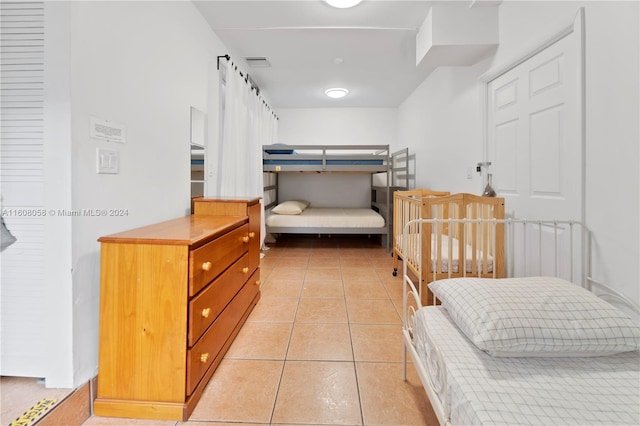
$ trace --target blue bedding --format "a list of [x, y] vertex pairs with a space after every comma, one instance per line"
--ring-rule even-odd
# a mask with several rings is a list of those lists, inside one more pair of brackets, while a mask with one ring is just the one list
[[[291, 159], [292, 160], [263, 160], [263, 164], [276, 165], [322, 165], [322, 160]], [[380, 165], [384, 164], [382, 160], [354, 160], [346, 159], [344, 160], [326, 160], [326, 165]]]
[[[317, 146], [313, 145], [306, 147], [298, 145], [289, 145], [278, 143], [269, 146], [265, 146], [264, 153], [271, 155], [278, 155], [278, 159], [270, 158], [263, 158], [263, 165], [286, 166], [321, 166], [324, 164], [328, 166], [377, 166], [384, 165], [388, 156], [379, 156], [372, 153], [377, 152], [388, 152], [384, 147], [372, 146], [347, 146], [343, 145], [331, 146]], [[354, 154], [353, 151], [364, 151], [359, 154]], [[295, 150], [301, 150], [301, 152]]]

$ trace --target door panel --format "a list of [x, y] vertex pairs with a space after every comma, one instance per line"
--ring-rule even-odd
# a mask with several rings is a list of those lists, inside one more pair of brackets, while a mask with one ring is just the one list
[[496, 111], [506, 108], [517, 103], [517, 95], [518, 91], [517, 84], [517, 79], [511, 80], [513, 81], [508, 82], [502, 86], [495, 89], [495, 107]]
[[560, 55], [531, 70], [530, 74], [531, 88], [531, 98], [543, 93], [545, 91], [561, 85], [563, 81], [561, 77], [563, 69], [563, 55]]
[[572, 33], [489, 82], [487, 101], [488, 134], [487, 143], [487, 160], [492, 162], [493, 186], [499, 196], [505, 196], [506, 214], [518, 217], [552, 218], [581, 220], [582, 215], [582, 151], [581, 128], [581, 73], [579, 36]]
[[517, 170], [518, 148], [515, 142], [517, 138], [519, 119], [514, 120], [503, 123], [496, 127], [495, 138], [495, 144], [494, 173], [500, 176], [499, 187], [494, 180], [494, 189], [501, 194], [509, 194], [513, 196], [518, 196], [518, 175]]
[[561, 180], [562, 172], [560, 166], [562, 139], [562, 105], [558, 105], [531, 115], [530, 120], [530, 153], [530, 165], [531, 175], [530, 194], [531, 198], [552, 197], [564, 198], [561, 186]]

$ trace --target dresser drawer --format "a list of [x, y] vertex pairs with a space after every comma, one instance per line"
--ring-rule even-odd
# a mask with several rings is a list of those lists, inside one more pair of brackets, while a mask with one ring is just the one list
[[189, 295], [192, 296], [196, 294], [244, 253], [248, 250], [249, 244], [248, 225], [246, 224], [226, 234], [195, 250], [190, 253], [189, 291]]
[[244, 284], [252, 271], [249, 270], [249, 255], [245, 254], [229, 268], [225, 271], [209, 285], [199, 294], [190, 301], [189, 306], [188, 343], [189, 347], [193, 346], [202, 334], [223, 310]]
[[226, 341], [227, 341], [248, 307], [259, 291], [259, 270], [258, 268], [238, 293], [217, 318], [211, 326], [193, 348], [187, 351], [187, 396], [192, 393], [208, 369], [217, 358]]

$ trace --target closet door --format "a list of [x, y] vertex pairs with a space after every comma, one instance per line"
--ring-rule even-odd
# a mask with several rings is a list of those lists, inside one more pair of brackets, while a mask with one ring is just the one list
[[18, 240], [0, 255], [0, 279], [2, 296], [0, 306], [0, 339], [2, 343], [0, 375], [46, 377], [51, 364], [44, 339], [49, 319], [45, 315], [47, 303], [46, 297], [48, 284], [45, 272], [45, 250], [44, 239], [45, 227], [44, 148], [44, 2], [6, 2], [0, 4], [0, 23], [2, 27], [2, 38], [0, 44], [2, 59], [0, 66], [2, 80], [0, 85], [1, 109], [0, 179], [2, 200], [2, 214], [9, 229]]
[[[553, 219], [582, 221], [583, 215], [584, 177], [583, 115], [582, 15], [552, 43], [538, 49], [516, 66], [487, 82], [487, 160], [492, 162], [493, 186], [499, 196], [505, 197], [505, 213], [509, 216], [530, 219]], [[568, 227], [557, 229], [544, 225], [538, 235], [513, 234], [516, 251], [526, 246], [527, 253], [540, 253], [540, 260], [535, 260], [519, 252], [515, 257], [525, 259], [521, 264], [512, 266], [514, 275], [557, 275], [573, 280], [581, 278], [579, 253], [568, 263], [571, 244], [577, 244], [582, 239], [579, 230], [570, 231]], [[560, 250], [554, 253], [541, 253], [539, 249], [547, 244], [549, 240], [557, 240]]]
[[581, 219], [583, 190], [582, 99], [581, 37], [579, 33], [575, 31], [489, 82], [487, 94], [488, 142], [487, 151], [493, 175], [493, 186], [499, 195], [505, 197], [506, 213], [517, 217]]

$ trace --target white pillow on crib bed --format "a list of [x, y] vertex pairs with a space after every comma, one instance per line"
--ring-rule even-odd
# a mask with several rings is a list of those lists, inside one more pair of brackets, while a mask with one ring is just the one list
[[296, 215], [300, 214], [311, 204], [307, 201], [301, 200], [291, 200], [289, 201], [285, 201], [279, 204], [272, 209], [273, 213], [284, 215]]
[[583, 357], [608, 355], [640, 349], [640, 327], [621, 311], [589, 291], [563, 279], [548, 277], [528, 277], [524, 278], [490, 279], [470, 278], [446, 279], [432, 282], [429, 287], [461, 330], [480, 350], [497, 357]]

